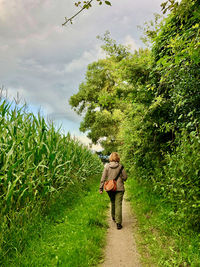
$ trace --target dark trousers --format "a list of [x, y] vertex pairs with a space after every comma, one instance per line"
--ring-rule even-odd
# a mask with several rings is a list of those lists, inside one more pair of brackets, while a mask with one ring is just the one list
[[114, 192], [110, 191], [108, 192], [107, 192], [109, 196], [111, 203], [111, 214], [112, 218], [115, 218], [116, 223], [121, 224], [122, 222], [122, 203], [124, 192], [122, 191], [118, 191]]

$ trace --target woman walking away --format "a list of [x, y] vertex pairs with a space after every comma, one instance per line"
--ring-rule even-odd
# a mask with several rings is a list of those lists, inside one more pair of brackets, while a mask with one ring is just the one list
[[[103, 173], [101, 179], [99, 192], [102, 194], [104, 189], [106, 190], [109, 196], [111, 203], [111, 214], [113, 221], [115, 221], [117, 226], [117, 230], [122, 228], [122, 202], [125, 189], [124, 188], [124, 181], [126, 181], [127, 177], [127, 175], [123, 167], [119, 162], [120, 162], [120, 158], [118, 154], [119, 153], [114, 152], [110, 154], [109, 161], [111, 162], [105, 165]], [[113, 187], [112, 189], [113, 185], [114, 183], [114, 189]]]

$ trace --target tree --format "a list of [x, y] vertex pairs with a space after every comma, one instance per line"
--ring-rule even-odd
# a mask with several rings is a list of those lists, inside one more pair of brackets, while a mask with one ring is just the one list
[[107, 57], [89, 65], [84, 82], [81, 83], [79, 87], [79, 92], [70, 98], [70, 104], [79, 115], [84, 115], [83, 121], [81, 122], [80, 129], [83, 132], [87, 132], [88, 137], [95, 143], [99, 141], [104, 148], [106, 154], [116, 149], [117, 151], [122, 139], [119, 136], [120, 128], [124, 119], [125, 119], [126, 112], [133, 101], [148, 102], [148, 98], [145, 99], [145, 84], [147, 83], [150, 69], [149, 68], [150, 61], [148, 49], [136, 51], [134, 54], [131, 54], [127, 47], [116, 43], [116, 41], [110, 38], [109, 32], [106, 32], [103, 38], [97, 37], [105, 42], [102, 47], [107, 54]]
[[78, 114], [84, 115], [84, 118], [79, 129], [83, 132], [88, 132], [88, 137], [95, 143], [100, 141], [103, 146], [109, 150], [116, 148], [117, 142], [116, 137], [119, 125], [123, 117], [123, 113], [124, 105], [122, 99], [120, 98], [118, 84], [118, 75], [116, 71], [118, 65], [123, 59], [128, 57], [130, 54], [127, 47], [121, 45], [117, 45], [116, 42], [109, 37], [109, 33], [107, 32], [102, 39], [104, 40], [104, 44], [102, 47], [107, 53], [107, 58], [98, 61], [88, 65], [88, 69], [86, 74], [85, 81], [80, 84], [78, 93], [74, 95], [70, 98], [70, 104]]

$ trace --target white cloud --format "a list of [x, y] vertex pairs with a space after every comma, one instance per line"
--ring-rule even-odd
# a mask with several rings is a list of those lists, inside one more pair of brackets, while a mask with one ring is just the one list
[[100, 47], [101, 43], [96, 38], [97, 34], [102, 36], [108, 29], [111, 33], [111, 37], [119, 42], [131, 45], [132, 49], [140, 47], [139, 34], [136, 26], [153, 17], [153, 13], [157, 12], [160, 8], [160, 4], [163, 0], [128, 0], [112, 1], [112, 8], [105, 5], [100, 6], [96, 3], [92, 8], [84, 12], [76, 18], [73, 25], [69, 24], [66, 28], [61, 26], [64, 21], [64, 17], [73, 15], [77, 10], [72, 0], [61, 0], [57, 1], [53, 0], [0, 0], [0, 34], [1, 38], [0, 51], [0, 85], [3, 84], [7, 88], [10, 95], [15, 96], [18, 91], [21, 97], [33, 106], [44, 108], [44, 113], [58, 121], [63, 121], [65, 125], [65, 130], [79, 127], [80, 117], [72, 111], [68, 103], [69, 97], [78, 91], [78, 86], [84, 78], [87, 65], [105, 56]]
[[132, 37], [131, 35], [126, 35], [124, 39], [124, 45], [129, 46], [131, 51], [133, 52], [139, 48], [139, 46], [136, 42]]
[[94, 54], [93, 56], [91, 52], [90, 52], [87, 51], [83, 52], [83, 53], [80, 58], [73, 59], [72, 62], [68, 63], [65, 67], [65, 71], [68, 73], [72, 73], [73, 72], [78, 71], [86, 67], [90, 62], [94, 61]]
[[73, 59], [70, 63], [66, 64], [65, 69], [65, 70], [67, 73], [71, 73], [74, 72], [79, 71], [86, 68], [88, 64], [92, 63], [92, 62], [96, 61], [101, 58], [104, 58], [105, 56], [105, 55], [100, 47], [96, 45], [94, 48], [93, 46], [91, 50], [84, 51], [79, 58], [77, 58]]
[[83, 144], [86, 145], [86, 146], [94, 151], [101, 151], [103, 150], [101, 146], [102, 145], [97, 144], [97, 145], [92, 144], [94, 145], [90, 146], [91, 142], [91, 140], [85, 136], [77, 135], [76, 138], [78, 140]]

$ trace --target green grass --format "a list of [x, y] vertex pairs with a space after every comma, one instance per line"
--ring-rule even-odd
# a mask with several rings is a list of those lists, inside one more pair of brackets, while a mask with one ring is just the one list
[[106, 214], [109, 202], [105, 193], [102, 195], [98, 194], [99, 178], [86, 186], [86, 192], [82, 187], [76, 188], [75, 186], [68, 191], [63, 192], [55, 197], [47, 211], [44, 218], [38, 218], [39, 222], [35, 226], [35, 230], [30, 234], [30, 238], [26, 242], [23, 251], [17, 252], [11, 257], [7, 258], [4, 266], [66, 266], [75, 267], [94, 266], [98, 264], [102, 256], [102, 249], [105, 244], [106, 231], [108, 226], [106, 220]]
[[138, 228], [136, 236], [139, 251], [142, 257], [143, 266], [189, 266], [196, 267], [200, 266], [200, 234], [190, 229], [184, 228], [182, 223], [176, 219], [172, 206], [163, 202], [161, 197], [157, 195], [147, 188], [141, 185], [135, 179], [129, 179], [127, 185], [128, 197], [138, 221]]

